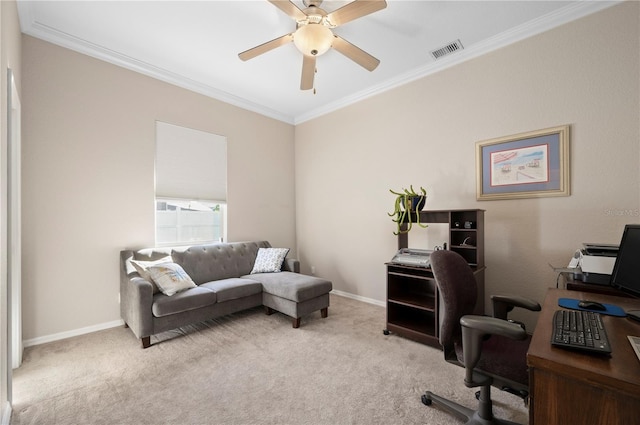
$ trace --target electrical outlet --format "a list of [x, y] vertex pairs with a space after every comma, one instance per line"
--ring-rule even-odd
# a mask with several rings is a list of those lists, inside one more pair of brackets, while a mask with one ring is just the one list
[[311, 266], [311, 275], [315, 275], [316, 270], [315, 266]]

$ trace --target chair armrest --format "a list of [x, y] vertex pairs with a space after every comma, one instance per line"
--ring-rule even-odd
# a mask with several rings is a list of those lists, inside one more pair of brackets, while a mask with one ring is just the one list
[[463, 361], [465, 369], [465, 385], [469, 387], [476, 387], [490, 384], [492, 378], [476, 373], [474, 375], [474, 370], [480, 358], [482, 350], [482, 342], [487, 335], [496, 335], [518, 340], [524, 340], [527, 336], [526, 331], [518, 324], [496, 318], [483, 316], [467, 315], [460, 318], [460, 323], [462, 327], [463, 351]]
[[493, 317], [500, 319], [506, 320], [509, 312], [513, 310], [514, 307], [524, 308], [531, 311], [540, 311], [541, 307], [540, 304], [534, 301], [520, 296], [506, 295], [492, 295], [491, 297], [493, 305]]
[[486, 316], [466, 315], [459, 320], [464, 334], [465, 328], [471, 333], [476, 334], [481, 338], [486, 335], [497, 335], [519, 340], [525, 339], [527, 335], [525, 330], [515, 323], [500, 319]]

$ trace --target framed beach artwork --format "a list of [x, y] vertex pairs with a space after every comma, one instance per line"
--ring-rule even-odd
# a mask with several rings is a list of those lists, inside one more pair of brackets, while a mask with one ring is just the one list
[[491, 200], [559, 196], [570, 196], [569, 149], [569, 125], [565, 125], [478, 142], [476, 148], [477, 200]]

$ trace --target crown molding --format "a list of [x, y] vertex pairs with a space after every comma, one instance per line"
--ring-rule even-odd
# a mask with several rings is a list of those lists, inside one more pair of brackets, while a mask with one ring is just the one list
[[365, 90], [315, 109], [296, 116], [294, 123], [296, 125], [335, 111], [373, 96], [404, 85], [427, 76], [509, 45], [544, 32], [618, 4], [626, 0], [615, 0], [611, 1], [583, 1], [569, 5], [556, 11], [499, 34], [449, 56], [410, 71]]
[[34, 20], [31, 2], [23, 1], [17, 1], [21, 27], [23, 33], [48, 42], [104, 61], [151, 77], [224, 102], [286, 123], [294, 124], [294, 117], [274, 110], [231, 94], [217, 88], [210, 86], [173, 72], [95, 44], [83, 39], [57, 30]]
[[349, 96], [295, 116], [291, 116], [236, 96], [214, 87], [207, 85], [184, 76], [122, 54], [52, 28], [35, 20], [31, 2], [18, 0], [17, 4], [22, 32], [26, 34], [69, 49], [192, 91], [224, 102], [286, 123], [296, 125], [335, 111], [368, 98], [427, 76], [538, 34], [620, 3], [626, 0], [600, 1], [580, 1], [495, 36], [442, 59], [428, 64]]

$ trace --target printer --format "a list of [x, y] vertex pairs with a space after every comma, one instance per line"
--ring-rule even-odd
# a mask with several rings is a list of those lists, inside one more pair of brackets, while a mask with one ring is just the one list
[[397, 264], [421, 267], [428, 268], [430, 267], [430, 255], [433, 251], [432, 250], [416, 249], [406, 248], [402, 248], [395, 254], [391, 261], [393, 263]]
[[611, 276], [615, 263], [619, 247], [618, 245], [604, 244], [584, 243], [581, 252], [580, 266], [582, 271], [582, 280], [587, 283], [603, 285], [609, 285]]

